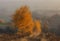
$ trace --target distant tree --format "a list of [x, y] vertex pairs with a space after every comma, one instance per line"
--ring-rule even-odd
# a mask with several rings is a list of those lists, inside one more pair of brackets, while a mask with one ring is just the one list
[[46, 32], [47, 34], [48, 30], [48, 21], [45, 21], [44, 26], [44, 32]]

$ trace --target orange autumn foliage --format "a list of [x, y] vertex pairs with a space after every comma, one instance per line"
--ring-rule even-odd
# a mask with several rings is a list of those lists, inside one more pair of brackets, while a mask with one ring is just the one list
[[37, 32], [41, 32], [41, 22], [39, 20], [35, 20], [35, 24], [37, 31]]
[[32, 35], [31, 33], [30, 37], [35, 37], [41, 34], [41, 22], [38, 20], [34, 20], [34, 27], [33, 30], [34, 28]]
[[41, 30], [41, 25], [39, 21], [35, 21], [34, 23], [32, 16], [32, 15], [28, 7], [26, 6], [22, 6], [20, 9], [16, 10], [16, 11], [13, 17], [13, 21], [14, 25], [18, 28], [18, 32], [16, 33], [20, 34], [28, 32], [31, 34], [33, 33], [33, 30], [36, 25], [37, 32], [39, 32], [40, 34]]

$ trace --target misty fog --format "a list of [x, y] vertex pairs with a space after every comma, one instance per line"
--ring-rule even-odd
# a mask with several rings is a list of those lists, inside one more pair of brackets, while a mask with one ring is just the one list
[[14, 13], [16, 9], [21, 7], [21, 6], [25, 5], [29, 6], [31, 11], [33, 12], [34, 11], [39, 12], [36, 14], [41, 14], [50, 16], [57, 13], [57, 12], [60, 13], [59, 11], [60, 9], [60, 0], [0, 0], [0, 18], [2, 18], [8, 20], [9, 17]]

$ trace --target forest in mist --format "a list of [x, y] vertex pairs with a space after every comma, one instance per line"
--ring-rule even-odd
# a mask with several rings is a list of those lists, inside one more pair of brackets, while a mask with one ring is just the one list
[[[58, 10], [35, 10], [31, 12], [32, 14], [33, 19], [37, 19], [41, 20], [41, 21], [44, 26], [44, 22], [47, 21], [48, 21], [49, 24], [48, 25], [49, 31], [54, 30], [51, 32], [56, 33], [58, 33], [60, 36], [60, 32], [58, 31], [60, 31], [59, 27], [60, 23], [59, 20], [60, 22], [60, 11]], [[10, 22], [11, 20], [11, 15], [13, 15], [13, 12], [12, 14], [6, 14], [7, 12], [5, 11], [7, 10], [3, 8], [3, 9], [0, 10], [0, 18], [4, 20], [6, 21], [4, 22]], [[10, 13], [9, 11], [8, 13]], [[4, 13], [5, 13], [5, 14], [4, 15]]]

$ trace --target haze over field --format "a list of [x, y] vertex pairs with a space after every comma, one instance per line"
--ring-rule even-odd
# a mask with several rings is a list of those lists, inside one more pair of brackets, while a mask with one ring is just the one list
[[[23, 5], [28, 5], [31, 9], [31, 11], [44, 10], [43, 12], [47, 10], [57, 11], [59, 11], [60, 9], [60, 0], [0, 0], [0, 18], [4, 18], [5, 19], [12, 14], [13, 14], [16, 9]], [[45, 15], [52, 15], [52, 13], [51, 13], [50, 13], [47, 11], [49, 13]], [[53, 12], [54, 15], [56, 13], [54, 12]], [[40, 13], [38, 14], [42, 14], [44, 13]]]

